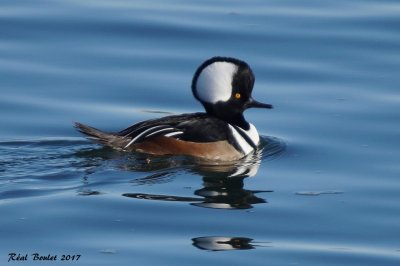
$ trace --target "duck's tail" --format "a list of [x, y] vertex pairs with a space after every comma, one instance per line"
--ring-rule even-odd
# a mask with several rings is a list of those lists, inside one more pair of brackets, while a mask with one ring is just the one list
[[109, 146], [116, 149], [123, 150], [125, 146], [129, 143], [130, 139], [127, 139], [122, 136], [121, 136], [111, 133], [104, 132], [95, 128], [82, 124], [78, 122], [75, 122], [74, 126], [77, 130], [86, 135], [90, 139], [103, 145]]

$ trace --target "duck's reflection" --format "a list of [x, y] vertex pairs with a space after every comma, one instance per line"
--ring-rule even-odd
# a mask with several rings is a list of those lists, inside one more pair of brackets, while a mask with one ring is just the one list
[[[245, 180], [256, 175], [258, 171], [261, 161], [271, 160], [281, 154], [285, 146], [283, 142], [277, 139], [269, 137], [262, 139], [262, 146], [257, 151], [243, 159], [232, 163], [224, 163], [199, 161], [185, 157], [157, 156], [136, 153], [130, 154], [119, 152], [105, 148], [79, 151], [76, 155], [85, 159], [80, 161], [86, 169], [88, 169], [83, 181], [88, 184], [87, 177], [96, 172], [96, 169], [104, 167], [104, 162], [107, 162], [107, 166], [123, 170], [123, 172], [148, 173], [148, 175], [129, 181], [137, 191], [131, 191], [121, 194], [128, 198], [167, 201], [175, 201], [186, 202], [193, 206], [222, 209], [247, 209], [252, 208], [255, 204], [266, 203], [266, 199], [259, 197], [259, 193], [268, 192], [273, 192], [270, 190], [255, 190], [245, 189]], [[202, 186], [193, 191], [193, 195], [183, 196], [172, 194], [149, 194], [137, 190], [139, 188], [144, 188], [143, 185], [152, 185], [173, 182], [178, 176], [187, 175], [185, 174], [199, 176], [202, 178]], [[90, 190], [79, 191], [79, 195], [99, 195], [102, 191], [94, 191], [91, 187]]]
[[246, 237], [230, 236], [208, 236], [204, 237], [200, 237], [192, 238], [192, 245], [202, 250], [213, 251], [220, 251], [243, 250], [248, 250], [258, 248], [263, 248], [272, 247], [272, 242], [258, 241], [254, 241], [254, 239]]
[[202, 202], [192, 203], [193, 205], [203, 207], [223, 209], [245, 209], [252, 208], [253, 204], [264, 203], [268, 202], [264, 199], [256, 196], [257, 193], [266, 192], [273, 192], [269, 190], [258, 191], [248, 190], [244, 189], [244, 177], [237, 177], [235, 178], [225, 178], [217, 180], [210, 178], [203, 178], [203, 188], [196, 190], [195, 194], [202, 197], [204, 199]]
[[[260, 164], [261, 153], [259, 152], [236, 164], [211, 164], [197, 163], [192, 165], [188, 170], [193, 173], [202, 176], [203, 181], [202, 188], [195, 190], [194, 195], [199, 197], [186, 197], [174, 195], [134, 193], [124, 193], [122, 196], [139, 199], [187, 202], [194, 206], [221, 209], [247, 209], [252, 208], [254, 204], [266, 203], [266, 200], [257, 196], [256, 193], [269, 192], [273, 192], [270, 190], [250, 190], [244, 189], [244, 179], [256, 175]], [[175, 174], [172, 170], [150, 175], [139, 179], [135, 179], [133, 183], [140, 184], [158, 183], [167, 182]]]
[[267, 192], [273, 192], [269, 190], [259, 190], [255, 191], [243, 189], [244, 185], [243, 178], [225, 178], [211, 179], [203, 178], [203, 187], [195, 191], [195, 195], [200, 197], [187, 197], [172, 195], [149, 194], [139, 193], [124, 193], [123, 196], [132, 198], [141, 199], [154, 200], [173, 201], [188, 202], [192, 205], [202, 207], [222, 209], [247, 209], [252, 208], [254, 204], [263, 203], [268, 202], [264, 199], [256, 196], [256, 193]]
[[216, 236], [210, 236], [208, 237], [201, 237], [193, 238], [192, 241], [193, 246], [203, 250], [216, 251], [240, 250], [246, 250], [253, 249], [257, 246], [253, 243], [252, 244], [253, 239], [244, 237], [238, 237]]

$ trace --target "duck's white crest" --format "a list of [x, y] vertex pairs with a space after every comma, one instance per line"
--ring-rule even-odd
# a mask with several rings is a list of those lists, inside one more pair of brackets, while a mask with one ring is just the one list
[[227, 101], [231, 97], [232, 91], [232, 81], [234, 74], [238, 71], [238, 66], [232, 63], [228, 62], [214, 62], [203, 69], [199, 76], [197, 80], [196, 88], [196, 92], [199, 98], [203, 101], [209, 103], [215, 103], [219, 101]]

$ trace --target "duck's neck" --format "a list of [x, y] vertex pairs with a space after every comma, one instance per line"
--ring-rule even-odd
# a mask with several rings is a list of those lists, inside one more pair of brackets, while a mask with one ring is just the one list
[[225, 121], [230, 124], [234, 126], [237, 126], [241, 128], [246, 131], [250, 130], [250, 125], [245, 119], [242, 112], [237, 111], [232, 113], [232, 109], [224, 106], [216, 105], [212, 105], [204, 104], [207, 114], [214, 116], [220, 119]]
[[242, 113], [239, 114], [231, 117], [230, 116], [227, 120], [225, 117], [225, 119], [229, 124], [240, 127], [241, 128], [246, 131], [248, 131], [250, 129], [250, 125], [245, 119]]

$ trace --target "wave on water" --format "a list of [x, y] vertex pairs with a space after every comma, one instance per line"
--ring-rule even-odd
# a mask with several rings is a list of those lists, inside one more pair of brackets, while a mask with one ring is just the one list
[[[145, 154], [120, 152], [109, 148], [100, 146], [82, 138], [58, 137], [60, 138], [39, 138], [4, 140], [0, 141], [0, 172], [2, 177], [0, 181], [1, 186], [0, 193], [0, 199], [38, 196], [72, 190], [78, 190], [78, 195], [101, 195], [101, 192], [90, 187], [98, 183], [106, 182], [115, 184], [119, 182], [143, 185], [170, 182], [178, 175], [184, 172], [200, 176], [212, 183], [221, 182], [228, 187], [237, 187], [238, 181], [224, 180], [239, 178], [240, 183], [239, 190], [243, 192], [243, 178], [256, 175], [260, 164], [265, 160], [271, 160], [281, 155], [285, 149], [284, 141], [271, 137], [262, 137], [260, 149], [254, 153], [241, 160], [229, 163], [218, 163], [206, 162], [184, 156], [153, 156]], [[89, 180], [95, 174], [115, 170], [130, 173], [146, 173], [146, 176], [132, 180], [126, 179], [109, 178], [108, 180]], [[147, 197], [142, 195], [141, 198], [164, 198], [156, 196]], [[131, 195], [127, 192], [126, 196], [135, 197]]]

